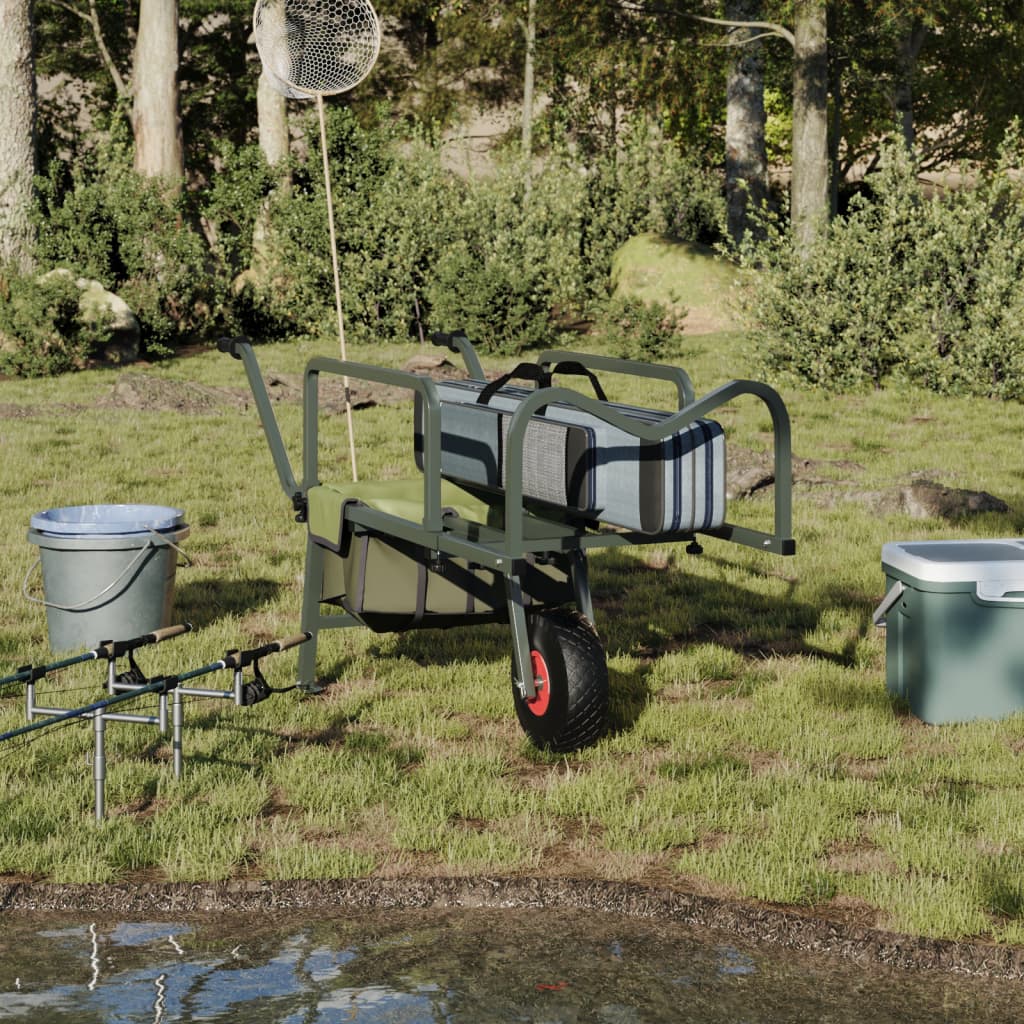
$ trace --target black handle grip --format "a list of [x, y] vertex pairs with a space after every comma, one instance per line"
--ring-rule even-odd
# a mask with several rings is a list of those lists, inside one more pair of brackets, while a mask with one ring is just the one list
[[564, 361], [555, 365], [551, 372], [551, 377], [559, 373], [572, 374], [586, 377], [590, 381], [597, 399], [602, 402], [607, 402], [606, 394], [596, 375], [588, 368], [578, 361]]
[[429, 335], [431, 341], [435, 346], [444, 347], [457, 354], [459, 350], [458, 346], [454, 343], [453, 338], [456, 336], [464, 336], [461, 332], [457, 331], [452, 333], [442, 332], [434, 332]]
[[550, 373], [537, 364], [525, 362], [517, 365], [514, 369], [490, 382], [486, 387], [482, 389], [477, 398], [477, 404], [487, 404], [494, 395], [511, 380], [518, 379], [533, 381], [541, 388], [550, 386], [551, 382]]
[[217, 344], [218, 350], [228, 354], [237, 359], [242, 359], [241, 355], [237, 347], [244, 344], [250, 344], [249, 338], [243, 336], [232, 338], [223, 337], [218, 339]]

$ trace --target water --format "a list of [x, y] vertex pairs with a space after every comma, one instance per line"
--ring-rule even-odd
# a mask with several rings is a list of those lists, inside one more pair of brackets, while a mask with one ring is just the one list
[[204, 1021], [255, 1024], [386, 1024], [524, 1022], [542, 1024], [641, 1024], [678, 1021], [696, 1024], [845, 1024], [862, 1021], [891, 1024], [1008, 1024], [1024, 1019], [1024, 983], [890, 969], [733, 943], [727, 936], [672, 924], [586, 911], [508, 911], [491, 909], [321, 914], [314, 918], [278, 913], [185, 920], [105, 923], [88, 919], [0, 914], [0, 1021], [124, 1024]]

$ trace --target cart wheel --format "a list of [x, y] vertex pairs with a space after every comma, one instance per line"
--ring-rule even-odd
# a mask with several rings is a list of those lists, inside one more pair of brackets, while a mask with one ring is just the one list
[[609, 696], [608, 674], [604, 652], [591, 626], [580, 614], [562, 609], [555, 609], [529, 617], [529, 635], [536, 696], [525, 700], [513, 684], [513, 696], [519, 722], [532, 743], [539, 748], [559, 752], [576, 750], [596, 741], [606, 730]]

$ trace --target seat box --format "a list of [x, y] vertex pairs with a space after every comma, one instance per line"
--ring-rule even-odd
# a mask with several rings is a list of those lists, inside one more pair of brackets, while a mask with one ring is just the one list
[[889, 592], [878, 613], [886, 618], [887, 691], [907, 701], [913, 714], [924, 722], [938, 724], [1003, 717], [1024, 709], [1024, 540], [998, 540], [903, 542], [886, 543], [881, 552]]

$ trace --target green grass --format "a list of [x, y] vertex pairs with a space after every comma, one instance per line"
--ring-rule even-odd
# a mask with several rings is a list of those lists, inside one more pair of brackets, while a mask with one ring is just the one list
[[[884, 644], [869, 615], [884, 591], [880, 546], [892, 540], [1024, 534], [1024, 408], [906, 391], [836, 397], [786, 388], [797, 456], [818, 460], [817, 477], [879, 491], [922, 471], [949, 485], [986, 490], [1007, 500], [1012, 511], [956, 524], [875, 514], [823, 484], [798, 486], [794, 508], [798, 554], [791, 560], [708, 540], [702, 558], [663, 545], [596, 554], [590, 562], [599, 629], [610, 660], [612, 730], [596, 747], [566, 758], [539, 753], [522, 738], [511, 705], [508, 632], [503, 626], [383, 636], [355, 629], [323, 634], [319, 673], [337, 681], [318, 696], [283, 695], [246, 710], [213, 700], [188, 703], [184, 778], [173, 779], [169, 740], [148, 727], [108, 725], [107, 821], [94, 824], [90, 726], [41, 731], [35, 743], [0, 745], [0, 875], [68, 882], [469, 874], [603, 876], [838, 912], [872, 910], [879, 925], [926, 935], [1024, 943], [1024, 789], [1021, 785], [1024, 715], [961, 726], [927, 727], [891, 703], [884, 688]], [[253, 408], [191, 414], [110, 405], [116, 373], [96, 370], [57, 380], [0, 382], [0, 543], [7, 582], [0, 596], [0, 676], [29, 661], [50, 661], [44, 611], [21, 596], [36, 551], [25, 539], [31, 513], [72, 503], [149, 502], [184, 507], [192, 530], [177, 580], [177, 618], [194, 622], [195, 632], [138, 654], [147, 673], [180, 671], [298, 629], [305, 538], [280, 490]], [[355, 414], [362, 478], [412, 474], [408, 408], [378, 407]], [[745, 340], [734, 333], [684, 337], [679, 358], [702, 393], [733, 376], [754, 376]], [[241, 364], [213, 352], [164, 366], [123, 370], [244, 390]], [[103, 670], [86, 664], [44, 681], [40, 698], [69, 708], [99, 697]], [[739, 401], [721, 416], [736, 444], [765, 449], [771, 430], [762, 406]], [[267, 346], [258, 352], [265, 371], [298, 374], [310, 354], [333, 354], [324, 345]], [[325, 463], [346, 479], [346, 440], [340, 415], [325, 423]], [[735, 503], [729, 518], [762, 526], [771, 520], [768, 496]], [[612, 397], [648, 402], [669, 398], [657, 386], [611, 381]], [[273, 686], [291, 683], [297, 655], [289, 651], [262, 664]], [[297, 462], [301, 410], [280, 404], [280, 426]], [[24, 723], [23, 702], [13, 693], [0, 701], [0, 731]], [[413, 348], [353, 351], [357, 359], [400, 365]]]

